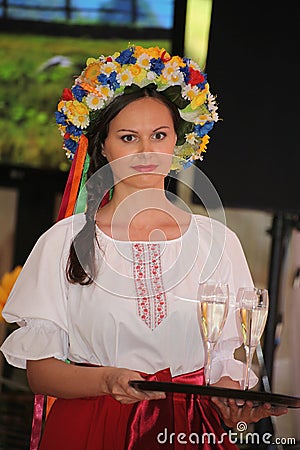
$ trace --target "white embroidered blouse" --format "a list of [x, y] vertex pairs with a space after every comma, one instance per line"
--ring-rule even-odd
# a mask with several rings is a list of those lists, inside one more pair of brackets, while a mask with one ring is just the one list
[[[235, 380], [242, 380], [243, 363], [234, 360], [233, 351], [241, 345], [240, 325], [235, 302], [237, 290], [240, 286], [251, 286], [253, 283], [241, 245], [236, 235], [221, 223], [199, 215], [192, 215], [190, 225], [182, 237], [164, 242], [136, 242], [115, 240], [96, 228], [96, 257], [99, 269], [93, 284], [86, 286], [69, 283], [66, 278], [66, 265], [71, 241], [85, 223], [85, 215], [79, 214], [57, 222], [40, 237], [27, 260], [3, 310], [3, 316], [7, 322], [17, 322], [20, 327], [11, 333], [2, 345], [1, 350], [10, 364], [20, 368], [26, 368], [26, 360], [54, 357], [59, 359], [105, 366], [117, 366], [150, 373], [169, 367], [173, 376], [195, 371], [205, 365], [205, 350], [198, 322], [196, 298], [199, 284], [208, 279], [230, 283], [230, 307], [226, 324], [213, 354], [211, 382], [215, 382], [222, 376], [229, 376]], [[255, 384], [256, 378], [253, 373], [251, 385]]]

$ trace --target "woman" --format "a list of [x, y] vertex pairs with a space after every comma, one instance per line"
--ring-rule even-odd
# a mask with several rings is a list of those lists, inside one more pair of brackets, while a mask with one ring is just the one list
[[[107, 58], [91, 59], [71, 90], [65, 90], [58, 108], [57, 118], [69, 156], [81, 161], [84, 173], [84, 159], [89, 162], [86, 187], [87, 207], [85, 211], [61, 220], [41, 236], [25, 264], [3, 312], [5, 320], [19, 323], [20, 328], [9, 336], [1, 348], [9, 363], [27, 369], [29, 385], [34, 393], [57, 397], [47, 418], [39, 449], [102, 450], [180, 448], [236, 448], [225, 432], [220, 419], [230, 428], [240, 421], [255, 422], [264, 417], [283, 414], [287, 410], [264, 405], [254, 408], [250, 401], [239, 407], [234, 400], [201, 398], [197, 396], [137, 390], [129, 384], [134, 380], [152, 380], [204, 384], [205, 353], [197, 318], [197, 303], [183, 300], [196, 298], [200, 280], [211, 279], [228, 283], [232, 299], [240, 286], [253, 284], [238, 238], [231, 231], [205, 217], [194, 215], [175, 206], [165, 195], [164, 182], [170, 169], [178, 170], [200, 157], [208, 141], [208, 133], [219, 118], [204, 75], [193, 61], [170, 56], [164, 49], [132, 47]], [[230, 307], [224, 330], [215, 350], [212, 366], [211, 382], [216, 386], [239, 387], [242, 379], [242, 364], [234, 359], [233, 352], [241, 343], [234, 307]], [[213, 446], [203, 437], [212, 432], [216, 439]], [[182, 432], [187, 439], [182, 444]]]

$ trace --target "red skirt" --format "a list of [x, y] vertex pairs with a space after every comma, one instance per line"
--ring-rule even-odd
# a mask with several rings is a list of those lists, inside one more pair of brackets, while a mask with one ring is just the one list
[[[54, 403], [47, 418], [40, 445], [38, 450], [193, 450], [197, 449], [206, 450], [212, 449], [221, 450], [235, 450], [239, 448], [231, 442], [220, 422], [220, 418], [209, 400], [198, 395], [167, 393], [166, 399], [143, 401], [128, 405], [123, 405], [109, 396], [73, 399], [57, 399]], [[203, 370], [171, 378], [170, 371], [167, 369], [144, 377], [148, 380], [187, 383], [204, 384]]]

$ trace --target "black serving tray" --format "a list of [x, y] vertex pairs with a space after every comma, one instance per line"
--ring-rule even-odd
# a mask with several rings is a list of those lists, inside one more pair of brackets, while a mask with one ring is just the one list
[[244, 390], [207, 386], [181, 383], [146, 381], [134, 380], [129, 383], [134, 388], [146, 391], [151, 390], [151, 391], [174, 392], [179, 393], [198, 394], [202, 396], [221, 397], [252, 401], [254, 404], [269, 403], [275, 406], [280, 406], [290, 408], [300, 408], [300, 397], [295, 397], [287, 395], [250, 390]]

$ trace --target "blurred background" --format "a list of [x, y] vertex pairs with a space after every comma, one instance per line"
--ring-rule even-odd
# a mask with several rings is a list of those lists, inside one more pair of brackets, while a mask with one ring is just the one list
[[[147, 46], [161, 46], [175, 54], [190, 56], [208, 75], [211, 91], [217, 95], [221, 120], [211, 134], [211, 141], [203, 162], [197, 165], [213, 183], [225, 208], [227, 224], [240, 237], [256, 286], [269, 288], [270, 312], [262, 343], [264, 361], [256, 357], [255, 370], [259, 376], [265, 376], [258, 388], [300, 397], [300, 359], [298, 349], [300, 338], [298, 319], [300, 315], [300, 220], [299, 169], [300, 165], [299, 138], [299, 70], [297, 29], [300, 15], [291, 1], [275, 4], [270, 0], [249, 2], [213, 0], [15, 0], [0, 0], [0, 281], [0, 309], [16, 276], [15, 269], [23, 265], [37, 238], [55, 222], [70, 164], [63, 153], [61, 137], [55, 122], [54, 113], [63, 88], [71, 86], [74, 75], [79, 75], [88, 57], [109, 54], [133, 44]], [[0, 450], [29, 448], [29, 440], [33, 397], [29, 391], [23, 371], [13, 370], [0, 357]], [[296, 448], [300, 440], [300, 416], [298, 410], [290, 410], [289, 415], [273, 421], [264, 421], [254, 429], [259, 433], [271, 432], [282, 438], [282, 444], [259, 448]], [[195, 188], [189, 189], [181, 181], [171, 183], [171, 189], [185, 201], [193, 212], [207, 213], [193, 191], [202, 191], [191, 171], [189, 184]], [[12, 330], [0, 319], [0, 341]]]

